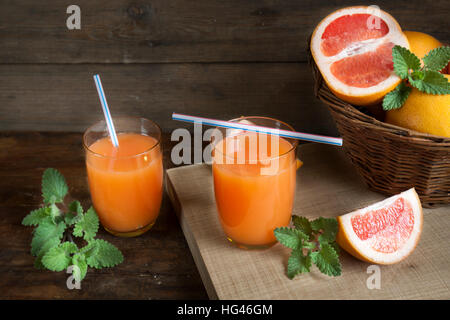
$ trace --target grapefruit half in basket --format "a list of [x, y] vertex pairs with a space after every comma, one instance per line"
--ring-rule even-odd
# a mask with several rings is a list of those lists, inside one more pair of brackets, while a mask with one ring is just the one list
[[350, 103], [363, 106], [378, 103], [386, 94], [394, 89], [402, 80], [393, 72], [392, 49], [394, 45], [398, 45], [409, 48], [409, 43], [396, 20], [390, 15], [382, 10], [364, 6], [357, 6], [340, 9], [334, 12], [322, 20], [313, 32], [310, 45], [312, 55], [323, 77], [331, 91], [338, 97]]
[[396, 263], [406, 258], [415, 248], [419, 240], [422, 230], [423, 221], [422, 208], [419, 198], [414, 188], [362, 209], [357, 210], [342, 216], [338, 217], [339, 229], [336, 242], [345, 250], [357, 258], [371, 263], [380, 264], [391, 264]]

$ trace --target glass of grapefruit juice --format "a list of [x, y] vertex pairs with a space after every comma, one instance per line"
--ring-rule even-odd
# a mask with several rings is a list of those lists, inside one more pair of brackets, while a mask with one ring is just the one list
[[[219, 137], [213, 144], [212, 166], [215, 198], [220, 221], [228, 240], [243, 249], [268, 248], [277, 242], [273, 232], [275, 228], [289, 225], [292, 212], [295, 192], [297, 163], [296, 152], [298, 141], [294, 139], [283, 138], [275, 135], [230, 129], [217, 128], [220, 132]], [[293, 131], [292, 127], [278, 120], [264, 117], [243, 117], [232, 121], [240, 121], [245, 120], [256, 125]]]
[[144, 118], [122, 117], [117, 117], [113, 119], [120, 147], [115, 147], [110, 139], [105, 121], [101, 120], [86, 130], [83, 136], [83, 144], [85, 151], [88, 182], [93, 205], [104, 228], [110, 233], [117, 236], [130, 237], [141, 235], [152, 227], [158, 216], [161, 204], [163, 191], [163, 171], [161, 137], [161, 130], [157, 124]]

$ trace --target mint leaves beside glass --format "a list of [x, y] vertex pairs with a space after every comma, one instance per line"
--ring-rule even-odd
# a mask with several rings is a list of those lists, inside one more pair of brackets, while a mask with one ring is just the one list
[[290, 279], [293, 279], [297, 274], [309, 272], [313, 262], [321, 272], [330, 276], [340, 276], [342, 268], [339, 259], [339, 247], [335, 241], [338, 230], [338, 224], [336, 218], [325, 218], [321, 217], [311, 221], [304, 217], [297, 216], [293, 216], [292, 220], [294, 227], [286, 227], [276, 228], [274, 231], [275, 236], [280, 243], [292, 250], [288, 261], [287, 274]]
[[[80, 281], [86, 276], [88, 267], [98, 268], [113, 267], [123, 262], [123, 255], [115, 246], [102, 239], [95, 239], [99, 226], [99, 219], [92, 206], [85, 213], [79, 201], [73, 201], [67, 205], [64, 200], [68, 192], [68, 187], [64, 178], [60, 172], [55, 169], [50, 168], [45, 170], [42, 179], [42, 189], [43, 203], [42, 207], [32, 211], [23, 219], [22, 224], [26, 226], [37, 226], [34, 230], [31, 245], [31, 254], [36, 257], [34, 265], [39, 269], [48, 269], [54, 271], [62, 271], [73, 265], [79, 267], [74, 269], [74, 278]], [[83, 244], [80, 247], [74, 239]]]
[[416, 55], [406, 48], [397, 45], [392, 48], [392, 54], [394, 66], [394, 71], [403, 81], [392, 91], [387, 94], [383, 100], [383, 109], [386, 111], [400, 108], [404, 103], [408, 97], [413, 87], [422, 92], [429, 94], [437, 95], [450, 94], [450, 84], [446, 77], [439, 72], [450, 62], [450, 46], [443, 46], [432, 50], [422, 59], [423, 67], [420, 60]]

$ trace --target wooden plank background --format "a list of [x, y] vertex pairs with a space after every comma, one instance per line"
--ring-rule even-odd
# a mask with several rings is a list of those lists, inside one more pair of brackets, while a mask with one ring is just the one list
[[[24, 0], [2, 0], [0, 15], [0, 60], [4, 63], [149, 63], [172, 62], [203, 62], [306, 61], [305, 56], [306, 39], [321, 19], [336, 9], [352, 5], [361, 5], [364, 1], [356, 0], [330, 1], [326, 0], [156, 0], [144, 1], [114, 0], [41, 1]], [[449, 38], [448, 23], [448, 0], [410, 0], [406, 1], [378, 0], [364, 4], [369, 5], [375, 4], [392, 14], [405, 30], [420, 30], [444, 40]], [[81, 30], [71, 31], [65, 27], [67, 5], [74, 3], [81, 7]]]
[[[74, 131], [81, 132], [101, 115], [91, 75], [100, 72], [114, 115], [141, 115], [155, 120], [168, 132], [180, 125], [170, 120], [170, 114], [174, 111], [224, 118], [231, 118], [243, 115], [269, 115], [291, 123], [296, 129], [322, 134], [336, 134], [336, 129], [326, 109], [312, 94], [312, 81], [305, 53], [307, 37], [322, 18], [337, 8], [361, 4], [361, 1], [291, 0], [278, 1], [202, 0], [163, 0], [141, 1], [111, 0], [79, 0], [75, 3], [81, 7], [81, 30], [67, 30], [66, 23], [68, 2], [60, 1], [2, 0], [0, 4], [0, 130]], [[395, 17], [405, 30], [418, 30], [431, 34], [445, 42], [450, 42], [448, 23], [448, 0], [418, 0], [400, 1], [382, 0], [375, 3]]]
[[311, 132], [332, 133], [333, 123], [327, 109], [317, 101], [312, 92], [312, 81], [310, 72], [299, 63], [227, 63], [225, 64], [166, 64], [100, 65], [96, 64], [70, 65], [0, 65], [0, 106], [7, 106], [0, 109], [0, 126], [8, 129], [27, 130], [82, 131], [89, 125], [103, 117], [92, 75], [97, 72], [101, 74], [111, 111], [115, 115], [125, 115], [142, 116], [155, 120], [165, 130], [169, 131], [181, 126], [179, 122], [171, 120], [171, 112], [176, 112], [229, 119], [244, 115], [261, 115], [272, 116], [288, 122], [298, 118], [297, 129]]

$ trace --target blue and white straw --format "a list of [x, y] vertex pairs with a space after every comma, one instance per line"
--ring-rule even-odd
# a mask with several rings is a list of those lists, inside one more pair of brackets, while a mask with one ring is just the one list
[[93, 76], [93, 77], [101, 103], [106, 122], [109, 133], [113, 144], [116, 148], [119, 147], [119, 144], [117, 136], [109, 109], [104, 92], [100, 78], [98, 74], [97, 74]]
[[177, 113], [173, 113], [171, 119], [185, 122], [196, 123], [213, 126], [228, 128], [238, 129], [248, 131], [257, 132], [281, 136], [282, 137], [297, 139], [307, 141], [319, 143], [329, 144], [331, 145], [342, 146], [343, 142], [342, 138], [333, 137], [311, 134], [279, 129], [266, 127], [243, 123], [219, 120], [207, 118], [191, 116]]

